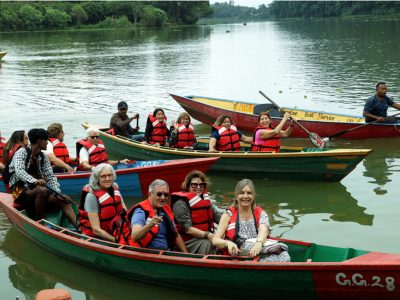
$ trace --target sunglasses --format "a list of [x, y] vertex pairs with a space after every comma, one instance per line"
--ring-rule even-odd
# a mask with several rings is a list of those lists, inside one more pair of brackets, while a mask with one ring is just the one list
[[99, 136], [89, 136], [90, 138], [95, 139], [99, 139]]
[[190, 183], [190, 186], [193, 188], [204, 188], [208, 185], [205, 183]]
[[157, 197], [161, 197], [163, 194], [165, 198], [167, 198], [171, 195], [169, 193], [165, 192], [166, 193], [160, 192], [158, 192], [156, 193]]

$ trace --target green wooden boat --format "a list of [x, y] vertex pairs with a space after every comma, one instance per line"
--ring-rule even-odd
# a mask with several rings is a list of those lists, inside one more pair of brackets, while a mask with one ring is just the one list
[[19, 231], [42, 247], [61, 257], [100, 271], [109, 274], [137, 281], [200, 293], [243, 299], [274, 297], [280, 299], [400, 299], [400, 255], [366, 251], [349, 248], [340, 248], [299, 241], [279, 239], [288, 245], [292, 262], [279, 263], [261, 262], [246, 256], [238, 257], [219, 255], [207, 255], [185, 254], [177, 252], [155, 250], [125, 246], [88, 237], [72, 231], [65, 217], [58, 211], [49, 212], [45, 219], [36, 222], [27, 217], [24, 211], [21, 212], [12, 207], [12, 195], [0, 193], [0, 205], [10, 221]]
[[[254, 152], [247, 151], [237, 152], [232, 152], [228, 151], [224, 152], [210, 153], [205, 150], [187, 150], [143, 144], [120, 136], [113, 136], [97, 125], [101, 130], [100, 134], [108, 153], [118, 158], [125, 158], [141, 160], [178, 159], [200, 157], [221, 157], [211, 168], [211, 171], [234, 175], [239, 173], [241, 177], [245, 174], [251, 178], [258, 177], [270, 179], [279, 179], [303, 181], [307, 180], [318, 181], [331, 181], [336, 182], [341, 180], [353, 170], [372, 150], [370, 149], [322, 149], [295, 147], [282, 147], [281, 153]], [[94, 126], [84, 122], [83, 127]]]

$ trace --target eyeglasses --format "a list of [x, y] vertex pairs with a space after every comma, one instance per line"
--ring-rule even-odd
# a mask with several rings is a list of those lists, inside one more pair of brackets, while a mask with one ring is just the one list
[[99, 136], [89, 136], [90, 138], [95, 139], [99, 139]]
[[170, 194], [166, 192], [162, 193], [164, 192], [158, 192], [156, 193], [157, 197], [161, 197], [163, 194], [165, 198], [167, 198], [171, 195]]
[[205, 183], [190, 183], [190, 186], [193, 188], [204, 188], [208, 185]]

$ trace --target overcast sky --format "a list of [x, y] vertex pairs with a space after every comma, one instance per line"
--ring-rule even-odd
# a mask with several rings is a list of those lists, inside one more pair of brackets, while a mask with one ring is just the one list
[[[264, 4], [266, 5], [272, 2], [272, 0], [234, 0], [234, 5], [246, 6], [250, 7], [254, 7], [258, 8], [258, 6]], [[210, 4], [212, 4], [218, 2], [220, 3], [229, 2], [229, 0], [210, 0]]]

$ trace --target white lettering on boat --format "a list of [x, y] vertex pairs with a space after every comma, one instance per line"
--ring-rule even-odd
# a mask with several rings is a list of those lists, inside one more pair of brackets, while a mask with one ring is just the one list
[[359, 273], [355, 273], [348, 277], [345, 273], [341, 272], [336, 274], [335, 278], [338, 285], [343, 286], [351, 286], [370, 287], [374, 287], [385, 288], [389, 291], [395, 291], [395, 279], [391, 276], [386, 277], [385, 276], [383, 282], [380, 276], [372, 276], [370, 280], [363, 275]]

